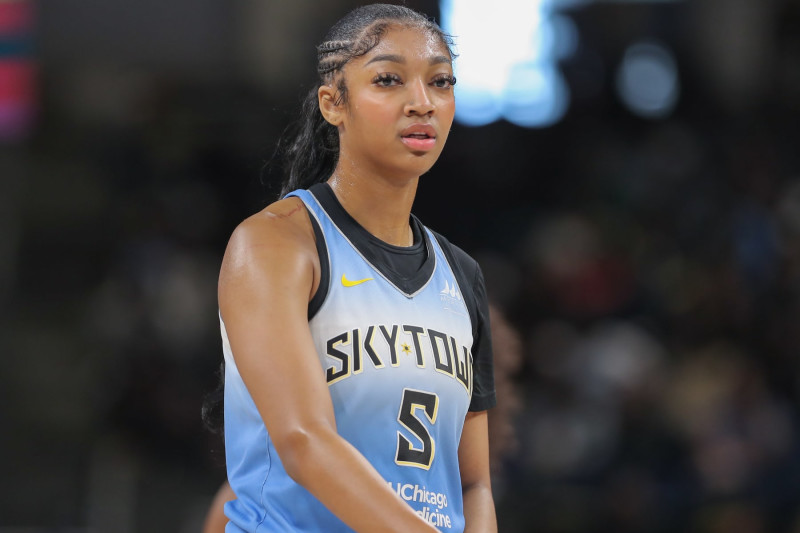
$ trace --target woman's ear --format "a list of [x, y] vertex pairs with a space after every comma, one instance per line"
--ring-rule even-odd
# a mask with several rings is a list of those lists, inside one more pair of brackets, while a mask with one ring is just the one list
[[328, 85], [322, 85], [318, 90], [318, 97], [319, 107], [324, 119], [331, 124], [338, 127], [342, 121], [343, 106], [338, 102], [338, 90]]

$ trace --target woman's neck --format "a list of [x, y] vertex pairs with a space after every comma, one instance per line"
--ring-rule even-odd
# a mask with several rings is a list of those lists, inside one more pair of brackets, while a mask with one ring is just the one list
[[337, 198], [345, 210], [363, 227], [371, 234], [387, 243], [398, 246], [412, 246], [413, 236], [409, 223], [411, 210], [415, 196], [419, 177], [402, 180], [390, 180], [351, 171], [338, 167], [328, 181]]

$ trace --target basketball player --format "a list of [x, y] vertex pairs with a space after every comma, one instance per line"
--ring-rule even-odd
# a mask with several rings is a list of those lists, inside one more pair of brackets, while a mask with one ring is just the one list
[[449, 39], [432, 21], [402, 6], [368, 5], [351, 12], [334, 25], [318, 49], [320, 83], [307, 97], [297, 134], [284, 149], [289, 165], [282, 199], [241, 223], [230, 238], [220, 273], [219, 298], [225, 365], [224, 419], [228, 478], [236, 499], [225, 504], [228, 532], [357, 532], [497, 531], [490, 481], [486, 410], [495, 403], [487, 302], [482, 275], [474, 260], [426, 227], [410, 213], [420, 176], [430, 169], [442, 151], [454, 116], [452, 58]]

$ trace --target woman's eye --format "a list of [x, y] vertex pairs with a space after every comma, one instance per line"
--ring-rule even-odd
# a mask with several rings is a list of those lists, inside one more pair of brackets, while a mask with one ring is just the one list
[[456, 82], [456, 77], [449, 75], [442, 75], [434, 79], [432, 83], [435, 87], [444, 89], [448, 89], [452, 87]]
[[392, 74], [381, 74], [376, 77], [373, 81], [376, 85], [386, 87], [387, 87], [402, 83], [399, 77]]

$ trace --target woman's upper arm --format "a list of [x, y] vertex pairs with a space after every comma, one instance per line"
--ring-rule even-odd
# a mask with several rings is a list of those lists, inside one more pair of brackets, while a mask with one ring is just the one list
[[487, 411], [468, 412], [466, 417], [458, 452], [464, 501], [465, 533], [497, 533], [497, 523], [491, 487], [489, 460], [488, 425], [488, 418]]
[[308, 302], [318, 276], [318, 260], [306, 212], [299, 199], [283, 200], [273, 212], [265, 211], [243, 222], [233, 233], [224, 257], [219, 280], [219, 306], [237, 367], [280, 453], [282, 439], [317, 424], [335, 427], [332, 405], [309, 330], [307, 315]]
[[462, 486], [466, 487], [479, 484], [491, 485], [490, 476], [488, 430], [488, 418], [487, 411], [471, 412], [467, 412], [458, 451], [459, 463], [461, 472]]

